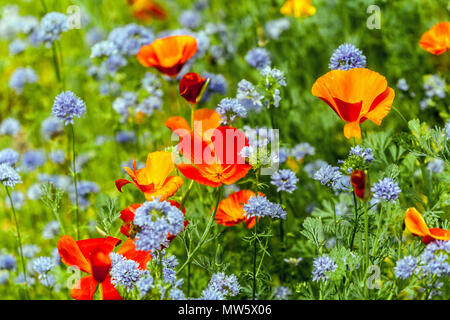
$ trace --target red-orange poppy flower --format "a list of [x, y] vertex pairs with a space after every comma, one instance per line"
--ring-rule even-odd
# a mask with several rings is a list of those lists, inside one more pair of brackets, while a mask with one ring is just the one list
[[430, 53], [435, 55], [439, 55], [447, 51], [450, 47], [450, 22], [440, 22], [432, 27], [432, 28], [423, 34], [420, 40], [419, 44], [422, 48]]
[[193, 57], [197, 50], [197, 42], [194, 37], [186, 35], [176, 35], [154, 40], [152, 44], [146, 45], [141, 48], [137, 55], [138, 60], [144, 67], [154, 67], [164, 74], [170, 77], [176, 77], [184, 65], [189, 59]]
[[172, 153], [160, 151], [147, 154], [148, 155], [145, 168], [136, 170], [136, 160], [133, 161], [133, 170], [127, 167], [124, 168], [132, 179], [132, 182], [125, 179], [119, 179], [115, 182], [117, 189], [121, 192], [124, 185], [131, 183], [144, 193], [146, 199], [150, 201], [159, 197], [161, 201], [173, 196], [183, 184], [183, 179], [178, 176], [168, 176], [174, 170], [175, 166], [172, 159]]
[[441, 240], [450, 241], [450, 231], [442, 229], [436, 228], [429, 229], [425, 221], [422, 216], [415, 208], [411, 207], [406, 211], [405, 218], [405, 226], [413, 235], [421, 237], [422, 241], [427, 244], [435, 240]]
[[386, 79], [378, 73], [365, 68], [355, 68], [348, 70], [332, 70], [318, 79], [313, 86], [312, 90], [312, 94], [327, 103], [336, 113], [340, 118], [347, 122], [344, 128], [344, 136], [349, 139], [352, 137], [361, 138], [360, 124], [368, 119], [380, 126], [382, 121], [388, 113], [394, 100], [395, 94], [394, 90], [388, 86]]
[[[90, 239], [75, 241], [71, 236], [62, 236], [59, 240], [57, 246], [61, 261], [68, 266], [74, 266], [79, 268], [80, 270], [89, 274], [78, 281], [71, 290], [71, 297], [77, 300], [92, 300], [99, 283], [103, 300], [120, 300], [121, 296], [112, 284], [109, 272], [111, 265], [111, 261], [110, 254], [113, 250], [120, 242], [120, 240], [112, 237]], [[142, 251], [137, 251], [132, 240], [127, 240], [117, 253], [122, 254], [125, 258], [135, 260], [144, 271], [148, 262], [151, 258], [149, 254]]]
[[[204, 108], [195, 111], [193, 116], [194, 124], [194, 130], [195, 134], [203, 138], [203, 140], [207, 141], [209, 140], [214, 129], [220, 126], [221, 118], [219, 114], [215, 110]], [[174, 116], [169, 118], [165, 123], [168, 128], [180, 137], [192, 133], [190, 126], [186, 120], [182, 117], [178, 116]]]
[[[120, 217], [124, 223], [122, 225], [120, 229], [120, 232], [124, 235], [128, 237], [134, 238], [136, 230], [133, 230], [133, 226], [132, 222], [133, 222], [135, 215], [135, 211], [143, 204], [134, 204], [130, 206], [121, 211], [121, 213]], [[177, 202], [172, 200], [168, 200], [168, 201], [171, 205], [176, 207], [179, 209], [181, 206], [181, 204]], [[176, 237], [169, 234], [168, 237], [169, 241], [171, 241]], [[184, 207], [183, 207], [181, 211], [185, 215], [186, 211]], [[185, 228], [189, 223], [186, 219], [184, 224]]]
[[197, 104], [199, 96], [206, 82], [206, 78], [200, 76], [199, 74], [191, 72], [192, 73], [187, 73], [182, 77], [180, 81], [179, 86], [180, 95], [190, 103], [193, 104]]
[[359, 198], [363, 200], [365, 200], [369, 197], [368, 190], [369, 190], [366, 185], [366, 175], [364, 171], [356, 169], [351, 174], [350, 180], [354, 189], [355, 195]]
[[128, 4], [131, 5], [132, 12], [135, 18], [144, 22], [148, 22], [155, 18], [163, 20], [167, 19], [168, 15], [165, 9], [160, 5], [154, 1], [150, 0], [128, 0]]
[[[250, 190], [242, 190], [230, 194], [227, 198], [220, 201], [216, 214], [217, 223], [226, 226], [233, 226], [241, 222], [245, 222], [249, 229], [253, 227], [255, 223], [255, 218], [249, 218], [244, 215], [244, 204], [247, 204], [250, 198], [256, 194]], [[262, 193], [258, 193], [258, 195], [263, 195]]]
[[310, 0], [287, 0], [284, 4], [280, 10], [281, 13], [285, 15], [293, 16], [297, 18], [311, 16], [315, 14], [316, 10], [316, 8], [312, 5]]
[[248, 171], [251, 169], [251, 165], [247, 164], [241, 154], [242, 148], [250, 144], [244, 133], [235, 128], [225, 126], [221, 126], [213, 130], [210, 141], [206, 141], [198, 135], [194, 133], [189, 134], [182, 137], [178, 146], [180, 153], [190, 162], [181, 162], [176, 166], [186, 178], [193, 180], [199, 183], [213, 187], [217, 187], [223, 184], [229, 185], [234, 183], [247, 175]]

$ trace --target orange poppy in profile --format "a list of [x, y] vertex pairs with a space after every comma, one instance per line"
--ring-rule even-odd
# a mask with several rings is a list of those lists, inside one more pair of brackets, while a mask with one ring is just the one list
[[[194, 125], [194, 132], [205, 140], [209, 140], [213, 130], [220, 126], [221, 122], [221, 117], [215, 110], [204, 108], [195, 111], [193, 115]], [[180, 137], [192, 133], [190, 126], [184, 117], [175, 116], [168, 119], [165, 124], [168, 128]]]
[[154, 67], [164, 74], [170, 77], [176, 77], [188, 60], [193, 57], [197, 50], [197, 42], [194, 37], [186, 35], [177, 35], [175, 36], [170, 36], [154, 40], [151, 44], [143, 46], [138, 53], [137, 56], [138, 61], [145, 67]]
[[439, 240], [450, 241], [450, 231], [442, 229], [436, 228], [429, 229], [425, 221], [422, 216], [415, 208], [411, 207], [406, 211], [405, 218], [405, 226], [413, 235], [421, 237], [423, 242], [427, 244], [435, 240]]
[[251, 165], [247, 164], [241, 154], [242, 148], [250, 144], [244, 133], [235, 128], [223, 126], [214, 129], [209, 141], [206, 141], [200, 136], [194, 133], [189, 134], [182, 137], [178, 146], [180, 152], [188, 162], [181, 162], [176, 166], [186, 178], [211, 187], [217, 187], [223, 184], [229, 185], [234, 183], [247, 175], [248, 171], [251, 169]]
[[154, 1], [150, 0], [128, 0], [128, 4], [132, 6], [131, 7], [134, 17], [141, 21], [146, 22], [150, 21], [155, 18], [163, 20], [167, 19], [168, 15], [165, 9], [160, 5]]
[[[233, 226], [241, 222], [245, 222], [249, 229], [253, 227], [255, 223], [255, 218], [249, 218], [244, 215], [245, 213], [243, 208], [245, 203], [246, 205], [250, 198], [256, 194], [250, 190], [240, 190], [229, 195], [227, 198], [220, 201], [216, 214], [217, 223], [226, 226]], [[257, 194], [263, 196], [262, 192]]]
[[388, 86], [386, 79], [378, 73], [365, 68], [354, 68], [349, 70], [332, 70], [318, 79], [312, 87], [312, 94], [327, 103], [336, 113], [341, 119], [347, 122], [344, 128], [344, 136], [349, 139], [352, 137], [361, 138], [361, 133], [360, 124], [368, 119], [380, 126], [382, 121], [388, 113], [394, 100], [395, 94], [394, 90]]
[[[75, 241], [72, 237], [65, 235], [60, 238], [57, 244], [57, 248], [62, 262], [68, 266], [73, 266], [77, 267], [82, 271], [89, 274], [78, 281], [71, 290], [71, 297], [77, 300], [92, 300], [98, 284], [100, 284], [100, 288], [103, 300], [121, 300], [122, 298], [111, 282], [111, 277], [108, 272], [111, 268], [111, 261], [110, 254], [113, 250], [122, 240], [111, 237], [90, 239]], [[127, 259], [131, 259], [137, 262], [141, 270], [145, 270], [147, 264], [151, 257], [148, 253], [136, 250], [134, 243], [130, 238], [124, 244], [117, 252]]]
[[419, 44], [422, 48], [430, 53], [435, 55], [439, 55], [447, 51], [450, 47], [450, 22], [440, 22], [432, 27], [432, 28], [423, 34], [420, 40]]
[[180, 95], [190, 103], [192, 104], [196, 104], [206, 82], [206, 78], [200, 76], [199, 74], [191, 72], [192, 73], [187, 73], [181, 78], [179, 86]]
[[[136, 210], [143, 204], [134, 204], [121, 211], [120, 216], [123, 222], [123, 223], [120, 229], [120, 232], [127, 237], [134, 238], [135, 234], [135, 230], [133, 230], [133, 225], [132, 223], [134, 219]], [[179, 209], [181, 206], [181, 204], [177, 202], [172, 200], [167, 200], [171, 205], [176, 207]], [[176, 237], [169, 234], [168, 237], [169, 241], [171, 241]], [[185, 219], [184, 225], [185, 227], [190, 223]], [[184, 206], [181, 211], [185, 215], [186, 211]]]
[[158, 151], [160, 152], [153, 152], [148, 154], [146, 165], [144, 168], [136, 170], [136, 160], [133, 161], [133, 170], [127, 167], [124, 168], [132, 179], [132, 182], [125, 179], [119, 179], [115, 181], [116, 187], [121, 193], [123, 186], [130, 183], [136, 186], [140, 191], [144, 193], [146, 199], [150, 201], [159, 197], [161, 201], [173, 196], [183, 184], [183, 179], [178, 176], [169, 176], [175, 167], [172, 157], [172, 153], [170, 152]]
[[297, 18], [311, 16], [315, 14], [316, 10], [316, 8], [312, 5], [310, 0], [287, 0], [284, 4], [280, 10], [281, 13], [285, 15], [293, 16]]
[[363, 200], [367, 199], [369, 195], [368, 192], [369, 188], [367, 188], [366, 183], [366, 175], [364, 171], [356, 169], [351, 174], [350, 180], [354, 189], [355, 195], [359, 198]]

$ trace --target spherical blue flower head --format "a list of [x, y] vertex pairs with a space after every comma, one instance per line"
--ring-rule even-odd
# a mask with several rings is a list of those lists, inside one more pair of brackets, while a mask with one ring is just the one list
[[21, 40], [21, 39], [17, 39], [15, 40], [9, 44], [8, 49], [9, 47], [9, 53], [12, 55], [17, 55], [25, 51], [27, 47], [27, 43]]
[[53, 139], [55, 137], [63, 133], [63, 125], [61, 121], [51, 116], [47, 118], [42, 122], [41, 127], [41, 134], [44, 139], [47, 140]]
[[414, 256], [409, 255], [398, 261], [397, 261], [396, 265], [394, 269], [394, 273], [397, 278], [406, 279], [407, 279], [413, 274], [416, 269], [418, 265], [418, 259], [413, 257]]
[[209, 80], [208, 86], [207, 86], [201, 101], [204, 102], [208, 101], [214, 94], [219, 94], [224, 95], [227, 93], [228, 89], [228, 85], [226, 80], [224, 76], [220, 74], [214, 74], [206, 72], [201, 75], [206, 79], [210, 79]]
[[178, 280], [177, 280], [175, 267], [178, 265], [178, 261], [175, 256], [171, 255], [163, 258], [162, 262], [163, 268], [162, 280], [166, 283], [176, 287], [182, 284], [182, 279]]
[[127, 292], [131, 291], [143, 275], [144, 271], [139, 268], [139, 264], [133, 260], [129, 260], [125, 259], [122, 255], [115, 253], [111, 253], [110, 256], [111, 256], [112, 264], [110, 271], [111, 279], [111, 283], [116, 287], [121, 287], [126, 288]]
[[401, 192], [401, 190], [396, 182], [395, 182], [390, 178], [385, 178], [376, 183], [372, 186], [371, 190], [373, 193], [373, 197], [378, 200], [385, 199], [383, 200], [395, 202]]
[[19, 133], [20, 129], [21, 128], [20, 123], [17, 119], [11, 118], [6, 118], [1, 122], [0, 127], [0, 135], [8, 135], [15, 136]]
[[38, 77], [34, 70], [33, 69], [29, 67], [23, 68], [24, 67], [20, 67], [15, 70], [11, 76], [9, 81], [9, 85], [17, 94], [21, 94], [26, 84], [28, 83], [30, 84], [35, 83], [38, 81]]
[[145, 27], [132, 23], [127, 25], [118, 27], [111, 31], [108, 37], [108, 40], [114, 43], [118, 49], [121, 54], [125, 56], [133, 56], [137, 54], [142, 46], [152, 43], [154, 39], [154, 35], [152, 31]]
[[427, 246], [420, 256], [420, 261], [418, 274], [423, 277], [424, 276], [433, 277], [431, 276], [444, 277], [450, 277], [450, 262], [449, 258], [450, 254], [450, 241], [435, 240], [427, 245]]
[[329, 279], [327, 274], [332, 273], [336, 270], [337, 266], [334, 261], [334, 260], [329, 257], [329, 256], [324, 255], [314, 259], [313, 264], [313, 268], [314, 268], [312, 272], [313, 278], [312, 280], [316, 282], [324, 281], [328, 281], [328, 279]]
[[271, 59], [268, 51], [264, 48], [254, 48], [247, 52], [247, 53], [245, 57], [245, 61], [251, 66], [259, 70], [265, 69], [264, 68], [271, 65]]
[[23, 256], [26, 258], [30, 258], [28, 259], [34, 258], [35, 255], [40, 252], [40, 248], [36, 245], [33, 244], [23, 245]]
[[144, 76], [141, 81], [141, 86], [145, 91], [153, 96], [160, 97], [162, 97], [163, 91], [162, 93], [161, 86], [162, 86], [160, 78], [155, 74], [154, 73], [147, 72]]
[[[25, 201], [25, 197], [23, 193], [21, 192], [17, 192], [13, 191], [10, 195], [15, 208], [19, 210], [21, 209]], [[9, 199], [9, 197], [5, 197], [5, 203], [8, 208], [11, 208], [11, 203]]]
[[[90, 204], [88, 197], [90, 194], [99, 192], [100, 190], [99, 186], [96, 183], [88, 181], [79, 181], [77, 185], [78, 197], [78, 204], [82, 209], [86, 209]], [[76, 203], [75, 187], [72, 184], [69, 189], [69, 197], [73, 205]]]
[[[15, 279], [15, 283], [18, 284], [25, 284], [25, 277], [23, 272], [20, 272], [16, 278]], [[36, 283], [35, 278], [34, 278], [27, 276], [27, 286], [30, 286]]]
[[15, 169], [10, 166], [6, 164], [0, 164], [0, 182], [5, 186], [13, 188], [16, 184], [22, 183], [21, 177], [20, 176]]
[[253, 84], [247, 80], [243, 79], [238, 83], [238, 87], [236, 97], [237, 100], [249, 111], [251, 110], [260, 111], [263, 106], [263, 102], [264, 96], [258, 92]]
[[162, 101], [160, 97], [154, 96], [149, 96], [141, 101], [138, 105], [136, 109], [136, 113], [141, 113], [150, 116], [157, 110], [161, 110], [162, 106]]
[[442, 99], [445, 98], [446, 94], [446, 84], [445, 79], [442, 78], [437, 75], [427, 75], [424, 77], [424, 81], [423, 88], [425, 89], [425, 93], [427, 97], [432, 98], [435, 96]]
[[149, 251], [153, 252], [161, 249], [164, 247], [168, 247], [169, 243], [167, 237], [169, 233], [174, 237], [184, 230], [184, 216], [181, 211], [166, 201], [160, 201], [156, 198], [155, 200], [146, 202], [136, 210], [135, 217], [133, 223], [141, 228], [140, 229], [136, 236], [136, 246], [138, 250]]
[[124, 144], [125, 143], [134, 143], [136, 140], [137, 139], [136, 134], [134, 131], [121, 131], [117, 133], [115, 137], [116, 142]]
[[139, 280], [135, 284], [140, 294], [141, 298], [143, 297], [153, 289], [154, 285], [154, 281], [153, 277], [150, 274], [146, 274]]
[[83, 100], [76, 96], [73, 92], [69, 91], [64, 91], [58, 95], [55, 99], [54, 104], [52, 110], [52, 114], [66, 125], [74, 123], [74, 118], [78, 118], [83, 117], [86, 112], [86, 105]]
[[287, 85], [284, 73], [280, 70], [275, 68], [270, 68], [272, 67], [268, 66], [260, 70], [260, 74], [265, 78], [265, 84], [266, 88], [268, 88], [275, 85], [284, 87]]
[[239, 103], [237, 99], [226, 98], [221, 100], [221, 101], [216, 109], [217, 113], [221, 116], [221, 120], [224, 124], [233, 122], [236, 118], [245, 118], [247, 115], [247, 110]]
[[265, 26], [266, 34], [268, 38], [276, 40], [280, 37], [282, 33], [290, 28], [290, 22], [288, 18], [279, 18], [281, 19], [272, 20], [268, 21]]
[[40, 150], [32, 150], [25, 153], [22, 158], [21, 165], [22, 169], [25, 171], [32, 171], [39, 167], [43, 166], [44, 165], [46, 161], [46, 157], [44, 152]]
[[307, 155], [314, 155], [315, 153], [315, 148], [308, 143], [304, 142], [306, 143], [300, 143], [294, 146], [294, 147], [291, 152], [292, 152], [292, 155], [298, 160], [304, 159]]
[[182, 27], [190, 29], [194, 29], [198, 28], [201, 24], [202, 21], [201, 16], [197, 11], [193, 10], [185, 10], [180, 15], [179, 14], [178, 21]]
[[[55, 277], [51, 274], [47, 274], [38, 277], [40, 283], [46, 287], [51, 288], [55, 286], [56, 282], [56, 281]], [[27, 279], [28, 281], [28, 278]]]
[[170, 291], [169, 295], [169, 299], [174, 300], [186, 300], [185, 294], [184, 294], [182, 290], [178, 288], [172, 288]]
[[[438, 174], [444, 171], [445, 165], [444, 161], [442, 159], [438, 158], [437, 158], [435, 159], [434, 159], [429, 162], [428, 161], [427, 168], [428, 170], [433, 173]], [[0, 161], [1, 164], [1, 159]], [[0, 157], [1, 158], [1, 155]]]
[[52, 239], [59, 234], [60, 230], [60, 225], [58, 221], [54, 220], [55, 221], [50, 221], [44, 228], [43, 232], [42, 233], [42, 237], [45, 239]]
[[53, 163], [58, 164], [64, 164], [66, 159], [66, 156], [64, 151], [62, 150], [54, 150], [56, 151], [51, 151], [49, 154], [49, 158]]
[[402, 78], [400, 79], [399, 79], [397, 83], [397, 87], [399, 90], [407, 92], [409, 89], [409, 87], [406, 81], [406, 79]]
[[288, 288], [283, 286], [279, 286], [274, 288], [275, 294], [275, 299], [280, 300], [288, 300], [290, 295], [292, 294], [291, 290]]
[[39, 257], [35, 259], [34, 259], [32, 264], [33, 270], [39, 274], [39, 275], [43, 275], [47, 273], [52, 270], [55, 266], [53, 259], [49, 257]]
[[16, 163], [17, 163], [19, 159], [19, 155], [15, 150], [7, 148], [0, 151], [0, 164], [4, 164], [14, 167]]
[[224, 273], [217, 273], [213, 274], [207, 288], [203, 290], [201, 295], [200, 300], [225, 300], [225, 297], [229, 296], [231, 297], [239, 294], [240, 290], [240, 286], [235, 275], [226, 276]]
[[16, 259], [13, 255], [9, 254], [3, 254], [5, 255], [0, 255], [0, 270], [6, 270], [11, 271], [16, 269], [17, 265]]
[[355, 155], [353, 156], [358, 156], [364, 159], [367, 162], [371, 164], [374, 158], [372, 152], [370, 148], [363, 149], [360, 145], [355, 146], [357, 147], [351, 147], [349, 154], [350, 156]]
[[247, 204], [244, 204], [244, 215], [251, 218], [256, 217], [261, 218], [267, 216], [274, 218], [278, 218], [285, 219], [287, 214], [282, 208], [279, 204], [272, 203], [265, 197], [261, 195], [255, 195], [250, 198]]
[[96, 58], [99, 58], [110, 57], [119, 53], [118, 49], [115, 43], [111, 41], [107, 41], [103, 41], [96, 43], [91, 49], [90, 59]]
[[351, 44], [342, 44], [334, 51], [331, 57], [329, 65], [329, 69], [334, 70], [338, 69], [343, 70], [349, 70], [353, 68], [366, 68], [366, 58], [363, 54], [362, 51], [357, 48]]
[[40, 23], [40, 35], [41, 41], [45, 42], [48, 45], [53, 43], [54, 41], [59, 40], [61, 33], [68, 31], [67, 16], [61, 13], [55, 12], [50, 12], [45, 15], [42, 19]]
[[331, 186], [342, 177], [342, 173], [341, 173], [339, 168], [327, 164], [326, 166], [322, 166], [314, 175], [313, 178], [321, 183], [322, 185]]
[[285, 191], [289, 193], [291, 193], [297, 189], [297, 184], [299, 180], [296, 175], [292, 170], [288, 169], [283, 169], [278, 171], [277, 171], [272, 175], [271, 180], [271, 184], [277, 187], [277, 192], [281, 191]]
[[320, 159], [318, 159], [304, 165], [304, 170], [310, 178], [313, 178], [315, 173], [323, 167], [325, 167], [329, 164], [328, 163]]

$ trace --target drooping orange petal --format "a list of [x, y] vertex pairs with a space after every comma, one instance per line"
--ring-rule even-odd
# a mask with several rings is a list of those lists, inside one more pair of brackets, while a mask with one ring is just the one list
[[112, 285], [110, 276], [108, 276], [101, 284], [101, 289], [102, 299], [105, 300], [122, 300], [122, 298], [119, 293], [113, 285]]
[[411, 207], [406, 211], [405, 218], [405, 225], [408, 230], [414, 235], [416, 236], [423, 237], [431, 235], [431, 234], [428, 227], [427, 226], [425, 221], [422, 216], [415, 208]]
[[97, 285], [97, 282], [91, 274], [80, 279], [73, 287], [70, 292], [72, 298], [76, 300], [93, 300]]
[[433, 228], [429, 229], [432, 238], [433, 238], [437, 240], [441, 240], [448, 241], [450, 240], [450, 231], [438, 228]]
[[64, 235], [59, 240], [57, 244], [57, 248], [62, 262], [68, 266], [77, 266], [83, 271], [87, 273], [92, 273], [92, 269], [90, 263], [83, 254], [78, 245], [76, 241], [70, 236]]

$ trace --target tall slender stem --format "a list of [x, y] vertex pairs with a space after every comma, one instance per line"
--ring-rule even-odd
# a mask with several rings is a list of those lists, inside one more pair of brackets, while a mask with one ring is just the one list
[[74, 186], [75, 197], [76, 213], [76, 226], [77, 240], [81, 239], [80, 238], [80, 234], [79, 227], [80, 229], [79, 212], [78, 194], [77, 181], [76, 158], [75, 141], [75, 132], [73, 124], [70, 124], [71, 131], [72, 135], [72, 170]]
[[252, 300], [255, 300], [256, 296], [257, 283], [256, 282], [256, 270], [257, 250], [257, 236], [258, 238], [257, 231], [257, 224], [258, 222], [256, 216], [255, 218], [255, 222], [253, 234], [254, 249], [253, 256], [253, 281], [252, 296]]
[[354, 228], [352, 234], [350, 245], [350, 249], [351, 251], [353, 250], [354, 240], [355, 237], [358, 224], [358, 216], [357, 201], [356, 196], [354, 190], [353, 192], [354, 208], [355, 216], [354, 220], [355, 220]]
[[366, 265], [366, 269], [367, 269], [370, 263], [369, 258], [369, 245], [370, 247], [369, 238], [369, 215], [367, 207], [367, 205], [364, 205], [365, 215], [365, 249]]

